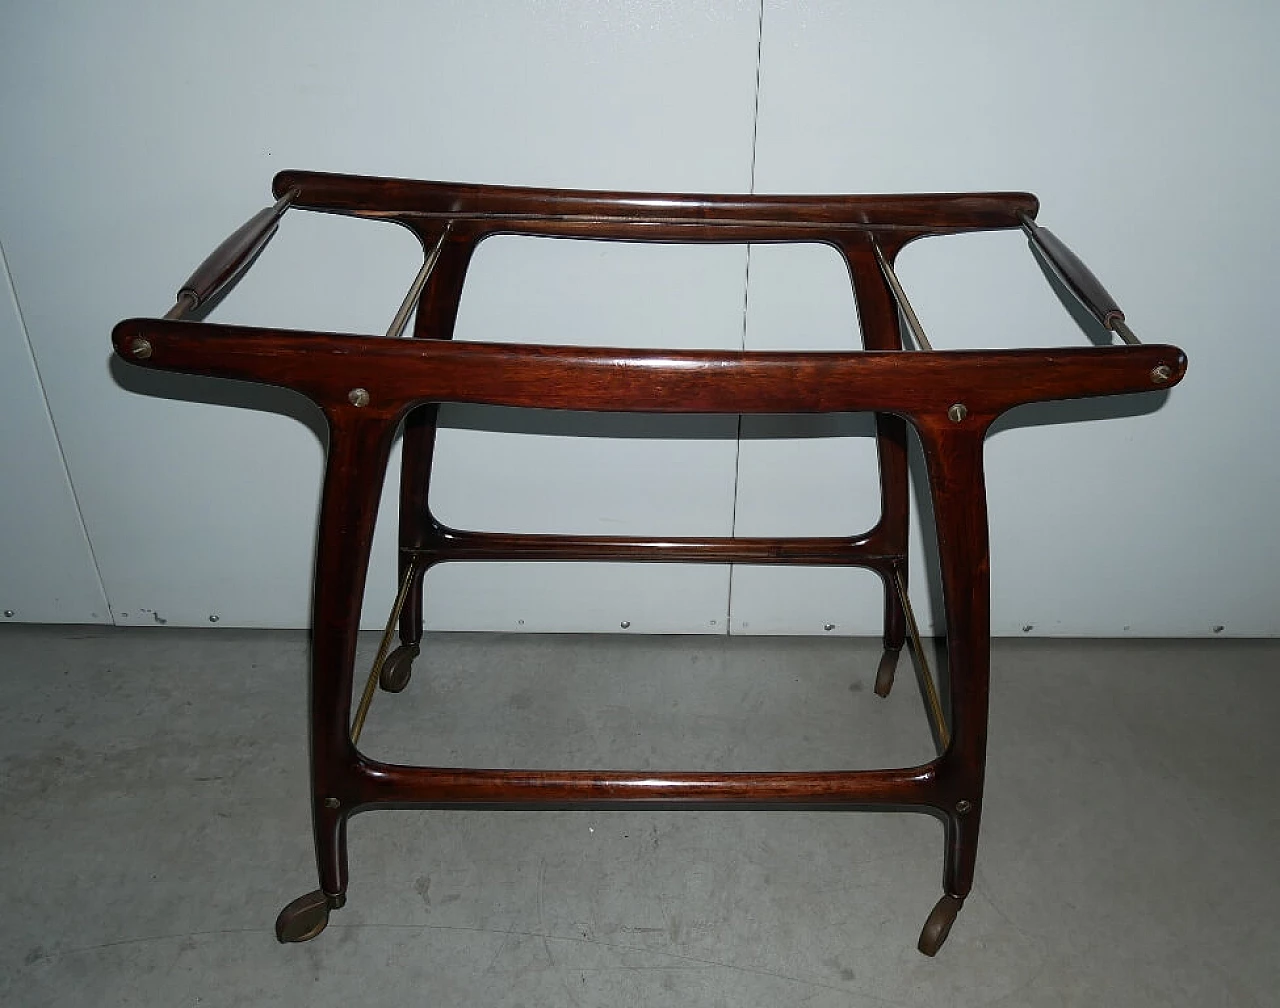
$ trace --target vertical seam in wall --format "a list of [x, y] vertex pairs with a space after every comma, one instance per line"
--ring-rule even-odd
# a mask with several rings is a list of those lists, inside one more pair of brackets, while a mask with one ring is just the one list
[[[764, 0], [760, 0], [758, 9], [757, 30], [757, 43], [750, 162], [749, 192], [755, 194], [762, 44], [763, 34]], [[737, 417], [731, 523], [730, 535], [737, 536], [737, 505], [738, 501], [743, 419], [740, 413]], [[752, 246], [747, 244], [745, 260], [740, 347], [745, 352], [748, 325], [749, 285]], [[725, 635], [732, 635], [733, 593], [735, 565], [730, 563], [725, 618]]]
[[37, 377], [41, 401], [54, 438], [60, 464], [73, 504], [82, 537], [88, 551], [99, 594], [106, 608], [106, 615], [110, 624], [116, 621], [105, 587], [100, 568], [84, 519], [83, 512], [69, 468], [55, 417], [50, 406], [40, 370], [39, 361], [32, 344], [25, 318], [4, 247], [3, 239], [0, 239], [0, 266], [3, 272], [3, 278], [13, 303], [23, 341]]

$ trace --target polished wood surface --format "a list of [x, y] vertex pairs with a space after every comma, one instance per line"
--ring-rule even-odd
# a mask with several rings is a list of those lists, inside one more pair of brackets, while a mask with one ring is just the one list
[[241, 272], [249, 266], [278, 230], [280, 219], [296, 194], [296, 190], [287, 190], [274, 205], [261, 210], [225, 239], [193, 272], [178, 290], [178, 299], [189, 297], [193, 308], [207, 302], [232, 283]]
[[[1185, 372], [1185, 356], [1174, 347], [1158, 345], [971, 351], [893, 352], [659, 351], [529, 344], [420, 342], [385, 337], [296, 332], [191, 322], [132, 319], [118, 324], [115, 336], [118, 346], [137, 336], [149, 340], [153, 354], [142, 366], [279, 385], [304, 393], [319, 404], [344, 402], [351, 388], [365, 388], [371, 397], [363, 412], [398, 419], [410, 407], [431, 402], [465, 402], [531, 408], [676, 413], [786, 413], [872, 411], [910, 416], [944, 415], [956, 403], [966, 404], [969, 425], [1017, 406], [1040, 401], [1146, 391], [1171, 385]], [[1168, 379], [1153, 379], [1155, 367], [1170, 368]]]
[[433, 219], [455, 221], [487, 233], [541, 233], [598, 238], [634, 238], [638, 240], [727, 241], [807, 240], [815, 236], [880, 231], [932, 234], [1019, 227], [1021, 215], [1036, 216], [1039, 201], [1030, 193], [994, 193], [839, 196], [786, 196], [640, 193], [470, 185], [284, 170], [275, 177], [272, 189], [278, 197], [296, 188], [296, 207], [396, 220], [420, 226]]
[[1023, 224], [1033, 244], [1048, 261], [1063, 280], [1094, 317], [1106, 328], [1110, 328], [1115, 320], [1124, 320], [1125, 316], [1118, 303], [1097, 277], [1075, 253], [1050, 230], [1039, 225], [1028, 218]]
[[[283, 941], [314, 936], [344, 899], [347, 884], [346, 821], [356, 811], [381, 806], [697, 805], [915, 808], [937, 814], [946, 824], [944, 894], [921, 937], [921, 951], [935, 953], [972, 884], [983, 795], [988, 703], [989, 565], [982, 456], [984, 435], [996, 417], [1019, 404], [1167, 389], [1182, 379], [1188, 362], [1176, 346], [1152, 345], [1009, 350], [904, 351], [897, 307], [878, 262], [877, 249], [890, 263], [907, 242], [930, 235], [1023, 227], [1039, 207], [1026, 193], [880, 196], [721, 196], [557, 191], [284, 172], [274, 182], [277, 195], [293, 191], [295, 207], [393, 221], [416, 232], [428, 249], [443, 238], [438, 262], [420, 295], [412, 340], [141, 318], [122, 321], [112, 335], [118, 355], [141, 367], [278, 385], [310, 397], [324, 413], [330, 428], [315, 574], [311, 684], [312, 795], [320, 893], [289, 905], [277, 929]], [[774, 773], [649, 772], [412, 767], [380, 763], [359, 752], [350, 737], [356, 639], [376, 514], [393, 435], [405, 423], [399, 523], [402, 577], [414, 563], [412, 588], [398, 626], [403, 647], [417, 649], [422, 637], [422, 577], [434, 564], [464, 560], [622, 560], [856, 565], [876, 571], [885, 583], [884, 641], [887, 660], [905, 645], [905, 619], [895, 580], [906, 576], [908, 515], [907, 426], [914, 427], [922, 444], [937, 530], [946, 619], [949, 678], [949, 744], [930, 762], [910, 768]], [[437, 405], [445, 401], [547, 409], [692, 413], [874, 412], [880, 472], [881, 517], [867, 533], [851, 537], [679, 538], [504, 534], [448, 528], [428, 508]], [[866, 349], [843, 352], [684, 351], [452, 342], [467, 265], [478, 242], [498, 232], [633, 241], [818, 241], [837, 247], [849, 268]], [[1076, 271], [1083, 292], [1105, 311], [1101, 295]], [[882, 663], [877, 692], [892, 685], [892, 662]], [[1077, 261], [1039, 240], [1069, 273]]]

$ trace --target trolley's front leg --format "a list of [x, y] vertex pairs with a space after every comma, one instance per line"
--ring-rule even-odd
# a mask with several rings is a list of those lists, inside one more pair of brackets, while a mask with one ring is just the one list
[[310, 757], [314, 837], [320, 887], [283, 908], [275, 925], [280, 942], [306, 941], [320, 933], [327, 923], [330, 910], [343, 906], [347, 885], [346, 823], [354, 796], [355, 749], [350, 739], [352, 681], [358, 630], [373, 532], [395, 419], [383, 410], [368, 409], [369, 399], [366, 390], [352, 390], [350, 404], [326, 406], [330, 432], [320, 517], [313, 597], [310, 692]]
[[934, 506], [946, 618], [951, 708], [949, 743], [940, 760], [938, 775], [941, 797], [940, 810], [946, 822], [944, 893], [927, 920], [918, 945], [921, 952], [932, 957], [943, 943], [973, 883], [984, 783], [988, 711], [990, 632], [988, 535], [982, 456], [984, 434], [992, 418], [976, 416], [954, 407], [940, 419], [916, 417], [924, 448]]

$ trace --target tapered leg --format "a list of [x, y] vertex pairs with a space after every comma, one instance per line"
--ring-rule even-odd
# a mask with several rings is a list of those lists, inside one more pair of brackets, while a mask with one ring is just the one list
[[[429, 487], [439, 405], [429, 404], [414, 410], [406, 419], [403, 436], [399, 504], [399, 544], [397, 585], [402, 583], [411, 566], [411, 559], [403, 552], [404, 548], [421, 548], [428, 539], [432, 522], [428, 506]], [[388, 654], [380, 670], [379, 685], [386, 692], [397, 693], [405, 690], [411, 678], [413, 661], [419, 656], [424, 627], [423, 610], [423, 594], [426, 566], [420, 561], [413, 565], [412, 581], [399, 618], [399, 646]]]
[[[438, 404], [428, 404], [413, 411], [406, 420], [402, 448], [399, 526], [398, 583], [402, 583], [411, 566], [411, 558], [402, 551], [406, 548], [420, 549], [428, 543], [437, 525], [429, 510], [429, 493], [438, 418]], [[424, 582], [431, 563], [420, 555], [413, 564], [412, 580], [399, 620], [399, 645], [386, 657], [378, 680], [383, 691], [395, 693], [403, 691], [411, 679], [413, 662], [419, 655], [424, 629]]]
[[[399, 543], [402, 548], [420, 548], [426, 543], [430, 527], [428, 496], [438, 417], [438, 405], [429, 404], [416, 409], [406, 418], [402, 446], [399, 525]], [[401, 614], [399, 632], [402, 645], [415, 647], [420, 644], [423, 632], [423, 578], [420, 573], [416, 578]], [[401, 553], [399, 560], [399, 578], [403, 578], [410, 561]]]
[[950, 744], [940, 759], [938, 774], [946, 826], [944, 894], [927, 921], [918, 948], [932, 956], [945, 939], [973, 882], [982, 805], [987, 735], [990, 636], [988, 536], [982, 456], [983, 437], [989, 420], [971, 415], [958, 422], [934, 418], [918, 418], [933, 497], [946, 616], [948, 657], [951, 687]]
[[329, 409], [330, 438], [321, 509], [313, 602], [310, 698], [310, 742], [314, 837], [320, 889], [288, 904], [276, 920], [279, 941], [305, 941], [317, 935], [327, 923], [329, 911], [344, 904], [348, 876], [346, 824], [353, 795], [356, 752], [350, 738], [351, 697], [356, 641], [373, 531], [395, 419], [352, 406]]
[[[417, 407], [406, 417], [403, 438], [399, 505], [399, 544], [401, 548], [422, 548], [428, 542], [436, 523], [429, 511], [429, 492], [438, 420], [439, 405], [433, 403]], [[466, 271], [475, 243], [458, 227], [448, 237], [436, 266], [422, 294], [415, 322], [414, 339], [452, 339]], [[419, 656], [424, 629], [424, 581], [430, 564], [419, 561], [399, 622], [400, 645], [388, 655], [380, 675], [380, 687], [389, 692], [401, 692], [410, 682], [413, 661]], [[432, 246], [440, 234], [435, 227], [420, 234], [426, 248]], [[402, 552], [399, 557], [398, 583], [402, 582], [410, 562]]]
[[882, 568], [879, 573], [883, 582], [885, 606], [883, 644], [885, 649], [879, 664], [875, 685], [875, 693], [882, 698], [888, 696], [893, 684], [896, 666], [907, 635], [905, 611], [895, 580], [895, 570], [901, 569], [904, 585], [906, 581], [909, 516], [909, 483], [906, 448], [906, 423], [899, 417], [878, 413], [876, 417], [878, 459], [880, 470], [882, 516], [876, 531], [883, 541], [882, 551], [901, 558], [899, 565]]
[[[881, 519], [872, 533], [883, 555], [899, 558], [904, 575], [906, 570], [909, 515], [909, 479], [908, 475], [906, 422], [900, 416], [876, 413], [876, 433], [881, 495]], [[848, 267], [857, 307], [863, 345], [866, 350], [901, 350], [903, 346], [897, 304], [881, 273], [869, 234], [847, 235], [839, 246]], [[896, 667], [906, 636], [906, 624], [902, 604], [893, 581], [893, 569], [886, 566], [878, 571], [884, 583], [885, 614], [884, 621], [884, 652], [880, 661], [874, 686], [877, 696], [887, 697], [893, 685]], [[901, 248], [901, 241], [893, 235], [880, 235], [881, 251], [892, 260]]]

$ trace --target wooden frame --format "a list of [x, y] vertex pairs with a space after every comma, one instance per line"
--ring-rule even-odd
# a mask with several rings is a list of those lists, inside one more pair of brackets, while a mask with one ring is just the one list
[[[929, 235], [1023, 227], [1040, 254], [1103, 323], [1114, 329], [1124, 318], [1096, 279], [1034, 219], [1039, 204], [1031, 194], [776, 197], [609, 193], [524, 189], [286, 172], [273, 182], [279, 201], [240, 229], [187, 281], [167, 319], [126, 319], [112, 334], [117, 353], [140, 367], [279, 385], [307, 395], [325, 413], [330, 429], [315, 574], [311, 683], [311, 778], [320, 889], [286, 906], [276, 926], [281, 941], [313, 938], [345, 899], [348, 871], [345, 832], [349, 816], [372, 807], [473, 805], [547, 807], [632, 805], [894, 807], [932, 812], [945, 822], [944, 893], [921, 935], [920, 950], [935, 954], [972, 884], [983, 798], [988, 702], [989, 618], [987, 525], [982, 460], [984, 434], [1001, 412], [1028, 402], [1167, 389], [1185, 374], [1186, 358], [1175, 346], [1120, 345], [1040, 350], [904, 351], [892, 263], [906, 243]], [[352, 738], [353, 674], [358, 624], [378, 503], [394, 432], [405, 424], [399, 527], [403, 608], [398, 621], [400, 644], [382, 671], [384, 688], [403, 688], [422, 637], [422, 577], [434, 564], [459, 560], [642, 560], [852, 565], [876, 570], [885, 583], [884, 649], [877, 692], [887, 693], [896, 656], [907, 638], [907, 424], [915, 428], [923, 448], [936, 521], [946, 618], [951, 714], [934, 727], [943, 744], [936, 758], [920, 766], [876, 770], [772, 773], [647, 773], [414, 767], [381, 763], [360, 752]], [[883, 513], [871, 531], [856, 537], [693, 539], [501, 534], [450, 529], [432, 517], [427, 505], [439, 402], [466, 402], [537, 408], [733, 414], [874, 411]], [[835, 247], [849, 266], [866, 350], [834, 353], [639, 350], [450, 342], [469, 259], [479, 241], [498, 233], [632, 241], [695, 242], [821, 242]], [[393, 221], [417, 233], [429, 255], [415, 299], [414, 339], [291, 331], [180, 320], [246, 269], [290, 206]]]

